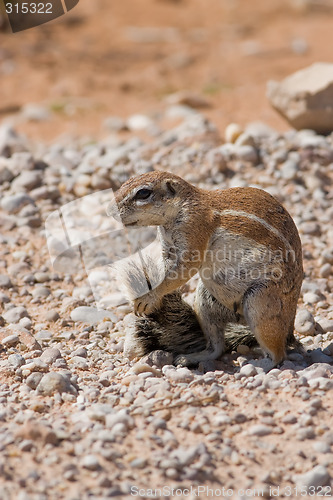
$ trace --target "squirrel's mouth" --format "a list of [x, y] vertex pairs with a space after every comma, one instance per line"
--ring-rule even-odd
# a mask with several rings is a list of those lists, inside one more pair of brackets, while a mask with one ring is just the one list
[[126, 227], [129, 227], [136, 226], [138, 222], [139, 221], [131, 221], [133, 222], [124, 223], [125, 228]]

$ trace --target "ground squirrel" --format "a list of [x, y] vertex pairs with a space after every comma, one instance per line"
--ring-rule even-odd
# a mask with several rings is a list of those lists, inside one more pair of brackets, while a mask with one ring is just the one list
[[[134, 298], [134, 312], [143, 319], [158, 321], [163, 327], [162, 309], [171, 311], [177, 294], [177, 290], [198, 272], [200, 277], [196, 291], [194, 307], [195, 315], [204, 334], [206, 347], [198, 352], [189, 352], [176, 356], [175, 364], [188, 365], [217, 358], [225, 351], [224, 334], [228, 322], [247, 325], [264, 351], [270, 355], [275, 365], [284, 360], [287, 337], [293, 334], [295, 314], [303, 276], [301, 243], [297, 229], [290, 215], [275, 198], [263, 190], [251, 187], [233, 188], [222, 190], [203, 190], [168, 172], [154, 171], [130, 179], [121, 186], [108, 210], [109, 215], [118, 215], [125, 226], [157, 226], [162, 249], [164, 276], [160, 283], [138, 298]], [[172, 321], [172, 314], [168, 321]]]

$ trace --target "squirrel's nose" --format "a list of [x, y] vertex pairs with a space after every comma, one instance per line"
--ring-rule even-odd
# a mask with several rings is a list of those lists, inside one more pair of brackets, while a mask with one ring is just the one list
[[106, 212], [107, 216], [113, 217], [116, 221], [121, 222], [121, 218], [117, 204], [114, 199], [108, 206], [107, 205]]

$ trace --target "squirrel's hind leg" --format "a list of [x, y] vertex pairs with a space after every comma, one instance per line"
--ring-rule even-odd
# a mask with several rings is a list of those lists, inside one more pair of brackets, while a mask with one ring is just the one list
[[262, 348], [266, 352], [271, 356], [275, 366], [282, 362], [285, 358], [286, 354], [286, 343], [290, 327], [291, 320], [293, 316], [288, 308], [286, 309], [280, 297], [279, 291], [275, 284], [264, 284], [256, 288], [252, 286], [244, 297], [243, 306], [244, 316], [248, 325]]
[[196, 364], [202, 361], [217, 359], [224, 351], [225, 346], [224, 339], [224, 333], [225, 327], [228, 322], [235, 322], [235, 314], [216, 300], [214, 296], [208, 291], [200, 279], [196, 290], [195, 311], [201, 327], [206, 339], [206, 348], [202, 351], [189, 354], [183, 354], [176, 357], [174, 362], [179, 365], [188, 366]]

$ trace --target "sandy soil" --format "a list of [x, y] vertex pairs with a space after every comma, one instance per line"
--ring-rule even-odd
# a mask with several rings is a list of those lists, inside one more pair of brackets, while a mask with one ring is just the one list
[[[78, 6], [67, 15], [41, 27], [16, 34], [0, 33], [0, 85], [1, 91], [0, 118], [13, 115], [20, 124], [19, 128], [34, 138], [51, 140], [64, 133], [97, 137], [105, 134], [102, 124], [108, 116], [126, 117], [136, 112], [155, 113], [160, 110], [166, 96], [178, 90], [190, 90], [207, 99], [212, 105], [204, 111], [222, 131], [227, 124], [234, 121], [244, 124], [254, 120], [261, 120], [280, 130], [286, 130], [286, 124], [271, 108], [265, 97], [266, 82], [270, 79], [281, 79], [290, 73], [316, 61], [332, 61], [332, 6], [330, 1], [254, 0], [192, 0], [143, 0], [139, 2], [100, 0], [89, 2], [81, 0]], [[28, 103], [41, 103], [54, 112], [51, 120], [35, 123], [20, 119], [20, 109]]]

